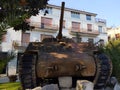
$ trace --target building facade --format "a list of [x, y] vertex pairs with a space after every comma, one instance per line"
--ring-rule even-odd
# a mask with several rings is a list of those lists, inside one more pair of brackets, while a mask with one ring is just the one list
[[[52, 37], [56, 37], [59, 29], [59, 22], [60, 18], [61, 8], [60, 6], [51, 5], [47, 5], [47, 8], [44, 10], [40, 10], [40, 12], [39, 14], [35, 16], [31, 16], [29, 25], [36, 27], [35, 28], [25, 32], [24, 33], [20, 31], [15, 32], [12, 28], [9, 30], [6, 36], [6, 40], [2, 42], [2, 49], [3, 51], [7, 51], [15, 48], [15, 46], [19, 46], [19, 48], [23, 48], [22, 47], [22, 46], [26, 47], [27, 46], [29, 42], [40, 42], [45, 38]], [[106, 22], [104, 19], [100, 19], [96, 18], [97, 14], [89, 12], [73, 9], [69, 8], [65, 8], [64, 14], [63, 25], [63, 36], [70, 38], [71, 38], [76, 41], [81, 42], [86, 42], [91, 41], [94, 43], [98, 42], [100, 40], [104, 40], [105, 43], [107, 43], [108, 39], [106, 29]], [[21, 50], [23, 49], [19, 49]]]
[[110, 27], [112, 28], [107, 28], [108, 37], [108, 41], [111, 40], [115, 40], [120, 39], [120, 27]]

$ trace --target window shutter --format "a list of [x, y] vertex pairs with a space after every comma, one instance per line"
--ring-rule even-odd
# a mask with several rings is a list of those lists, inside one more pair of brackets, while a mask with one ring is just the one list
[[22, 33], [22, 44], [24, 45], [28, 45], [28, 44], [30, 41], [30, 33]]
[[80, 23], [78, 22], [72, 22], [72, 29], [75, 31], [80, 31]]
[[87, 24], [87, 27], [88, 31], [92, 31], [92, 24]]
[[42, 17], [41, 19], [41, 23], [43, 23], [45, 25], [51, 25], [52, 23], [52, 18], [50, 18]]

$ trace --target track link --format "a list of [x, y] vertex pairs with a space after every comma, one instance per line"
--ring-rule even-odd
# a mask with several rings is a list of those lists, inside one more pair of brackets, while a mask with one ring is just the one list
[[112, 65], [110, 60], [105, 54], [101, 53], [102, 54], [98, 54], [95, 56], [97, 61], [96, 64], [97, 64], [96, 68], [97, 67], [96, 77], [96, 81], [94, 82], [96, 82], [94, 88], [96, 89], [100, 89], [105, 87], [107, 83], [107, 82], [110, 77], [112, 70]]
[[36, 72], [35, 68], [36, 64], [35, 66], [36, 62], [36, 56], [33, 54], [24, 54], [21, 58], [19, 62], [19, 75], [23, 89], [23, 90], [27, 89], [31, 89], [36, 87], [37, 83], [36, 82]]

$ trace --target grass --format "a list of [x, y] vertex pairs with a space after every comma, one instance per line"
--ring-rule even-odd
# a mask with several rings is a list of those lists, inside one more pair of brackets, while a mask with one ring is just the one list
[[20, 84], [20, 82], [15, 82], [13, 83], [4, 83], [0, 84], [0, 90], [22, 90]]

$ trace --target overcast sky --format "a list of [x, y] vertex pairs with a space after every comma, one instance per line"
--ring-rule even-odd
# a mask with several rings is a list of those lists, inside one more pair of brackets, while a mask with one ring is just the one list
[[109, 27], [114, 26], [120, 26], [120, 0], [49, 0], [49, 2], [47, 3], [51, 4], [61, 6], [61, 2], [64, 1], [65, 3], [65, 7], [70, 8], [81, 10], [83, 10], [89, 12], [95, 13], [97, 14], [97, 18], [106, 19], [107, 23], [108, 28]]

